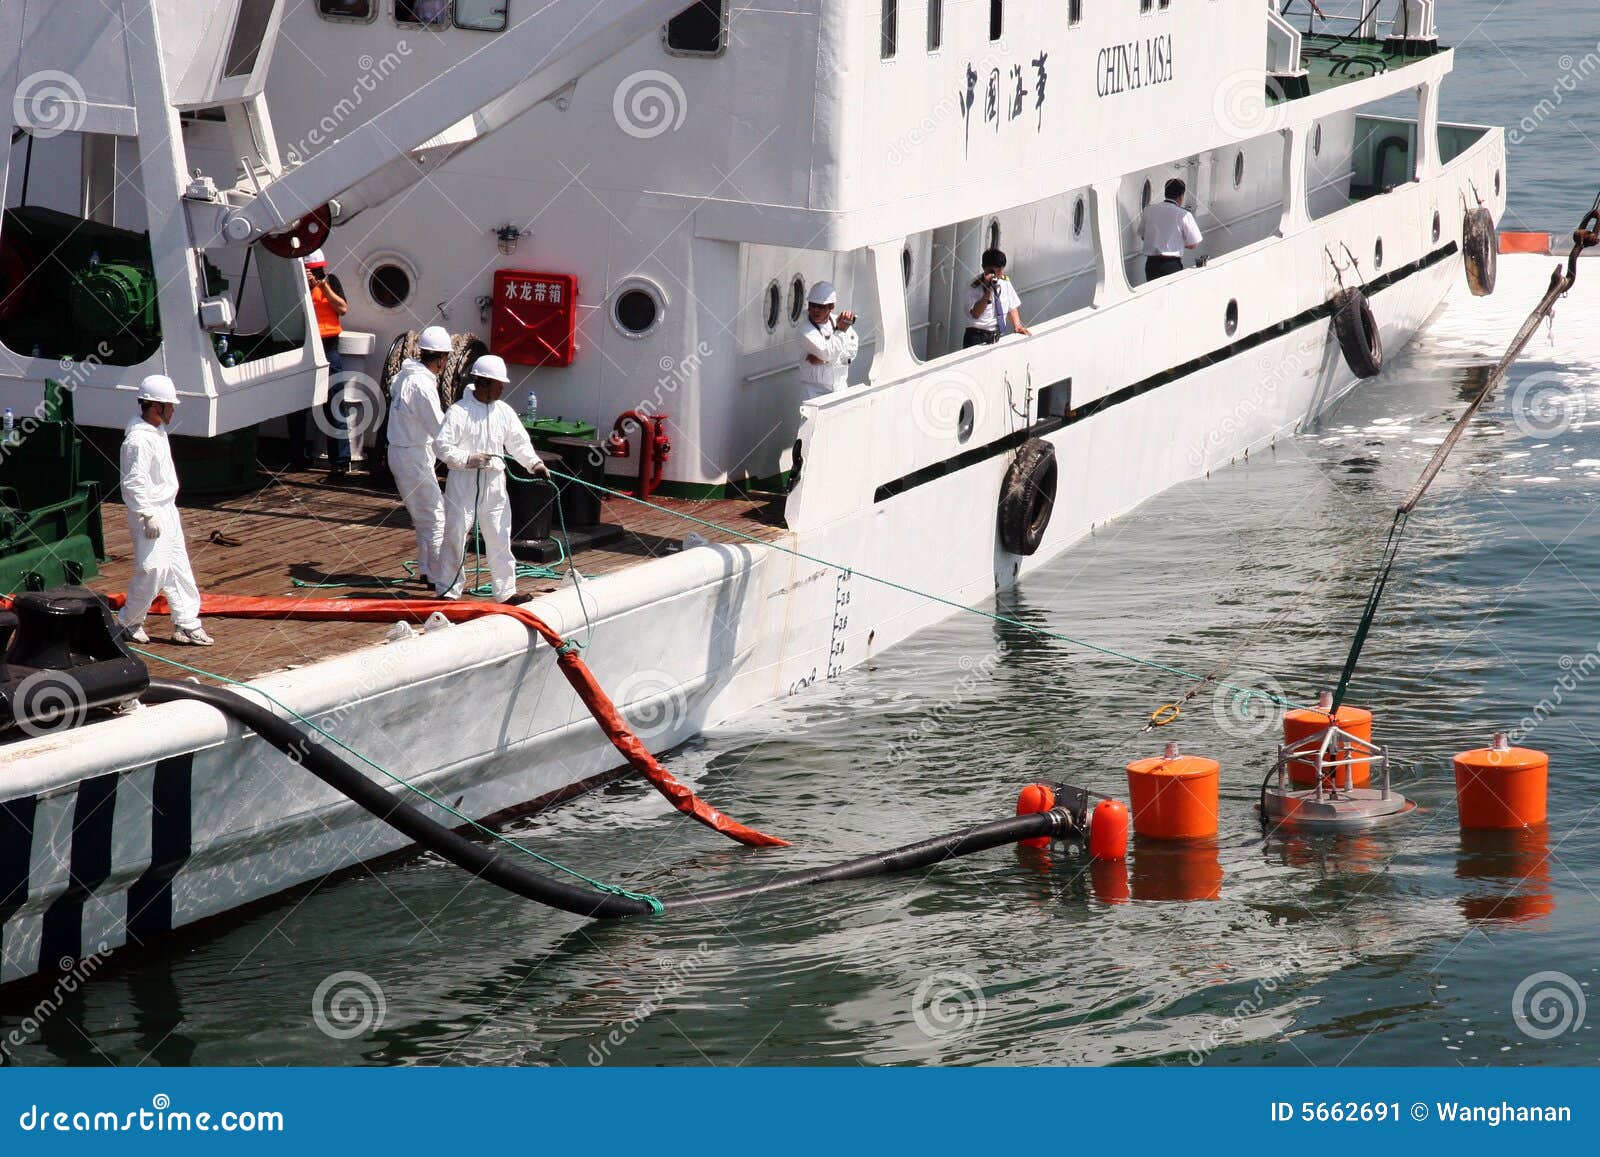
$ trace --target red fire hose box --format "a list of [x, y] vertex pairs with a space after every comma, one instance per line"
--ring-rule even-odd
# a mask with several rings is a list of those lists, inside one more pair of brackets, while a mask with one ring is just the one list
[[576, 349], [576, 315], [577, 281], [575, 275], [503, 269], [495, 272], [490, 334], [490, 351], [512, 364], [530, 366], [567, 366], [572, 363]]

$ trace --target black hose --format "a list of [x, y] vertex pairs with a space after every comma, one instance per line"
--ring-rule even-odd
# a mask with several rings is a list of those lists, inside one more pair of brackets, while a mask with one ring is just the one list
[[739, 900], [789, 888], [843, 880], [867, 878], [934, 865], [950, 859], [1017, 842], [1026, 838], [1057, 834], [1065, 830], [1069, 820], [1063, 809], [1039, 813], [1030, 813], [979, 824], [940, 837], [824, 867], [784, 874], [760, 883], [688, 895], [664, 896], [659, 899], [669, 910]]
[[329, 785], [408, 838], [468, 872], [519, 896], [581, 916], [610, 918], [648, 914], [653, 910], [647, 903], [561, 882], [531, 871], [450, 830], [399, 799], [326, 747], [310, 739], [291, 723], [246, 697], [227, 689], [153, 678], [143, 698], [152, 704], [184, 699], [206, 703], [242, 724]]
[[[186, 699], [206, 704], [237, 721], [336, 790], [414, 842], [477, 877], [527, 899], [585, 917], [614, 918], [649, 914], [653, 909], [643, 901], [596, 892], [534, 873], [445, 827], [388, 792], [333, 751], [307, 737], [293, 723], [228, 688], [152, 678], [143, 699], [154, 704]], [[1072, 821], [1065, 808], [1002, 818], [913, 844], [823, 867], [788, 873], [759, 883], [687, 895], [660, 898], [667, 909], [703, 906], [752, 897], [789, 888], [880, 876], [927, 866], [1034, 837], [1059, 834], [1069, 830]]]

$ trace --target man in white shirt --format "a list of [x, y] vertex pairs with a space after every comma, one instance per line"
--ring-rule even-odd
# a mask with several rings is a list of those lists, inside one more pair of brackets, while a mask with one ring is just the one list
[[134, 567], [118, 622], [123, 637], [141, 645], [151, 641], [142, 624], [158, 591], [166, 595], [176, 642], [210, 647], [214, 641], [204, 630], [199, 617], [200, 597], [190, 564], [176, 502], [178, 483], [167, 431], [179, 402], [173, 381], [164, 375], [152, 375], [143, 380], [137, 396], [141, 416], [128, 425], [120, 453], [121, 491], [133, 542]]
[[419, 336], [419, 358], [405, 360], [390, 386], [388, 460], [397, 488], [413, 523], [417, 544], [418, 580], [435, 588], [443, 577], [439, 561], [444, 522], [444, 504], [436, 473], [435, 440], [444, 421], [437, 381], [451, 354], [451, 337], [442, 326], [429, 326]]
[[801, 338], [802, 352], [800, 376], [807, 401], [846, 389], [848, 385], [848, 367], [859, 352], [859, 335], [854, 329], [855, 315], [849, 311], [842, 311], [834, 316], [837, 294], [832, 282], [821, 281], [812, 286], [808, 295], [807, 324]]
[[1142, 253], [1145, 257], [1145, 279], [1147, 283], [1167, 275], [1181, 271], [1183, 267], [1182, 254], [1185, 249], [1195, 249], [1203, 238], [1192, 213], [1182, 206], [1187, 187], [1182, 180], [1174, 178], [1166, 182], [1163, 202], [1146, 207], [1141, 222]]
[[982, 274], [971, 283], [967, 294], [968, 321], [962, 348], [994, 343], [1010, 332], [1028, 335], [1032, 332], [1020, 320], [1020, 297], [1005, 273], [1007, 255], [999, 249], [988, 249], [981, 256]]
[[509, 500], [505, 478], [505, 456], [510, 456], [536, 477], [548, 478], [548, 469], [540, 460], [523, 425], [510, 406], [499, 400], [509, 379], [503, 358], [485, 354], [474, 363], [467, 392], [447, 412], [435, 441], [438, 457], [450, 468], [445, 491], [445, 521], [437, 571], [432, 576], [439, 598], [458, 599], [466, 584], [464, 565], [467, 538], [476, 516], [488, 557], [495, 600], [514, 605], [530, 599], [516, 591], [516, 560], [511, 550]]

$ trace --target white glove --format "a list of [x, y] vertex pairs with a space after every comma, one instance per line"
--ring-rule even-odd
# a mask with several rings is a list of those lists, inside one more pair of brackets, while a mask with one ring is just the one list
[[492, 474], [503, 473], [505, 469], [505, 459], [497, 455], [485, 455], [483, 468]]
[[158, 539], [162, 533], [159, 522], [154, 515], [145, 514], [140, 516], [141, 525], [146, 538], [152, 540]]
[[470, 469], [479, 470], [487, 468], [490, 461], [490, 456], [482, 454], [473, 454], [466, 457], [466, 467]]

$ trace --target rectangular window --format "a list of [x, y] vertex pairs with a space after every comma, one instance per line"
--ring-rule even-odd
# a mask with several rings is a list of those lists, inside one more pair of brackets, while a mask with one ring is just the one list
[[1159, 8], [1164, 9], [1168, 8], [1170, 4], [1170, 0], [1158, 0], [1158, 4]]
[[897, 48], [898, 0], [882, 0], [880, 55], [881, 59], [890, 59], [896, 55]]
[[318, 11], [325, 18], [366, 22], [371, 21], [375, 16], [374, 6], [375, 0], [318, 0]]
[[700, 0], [668, 20], [663, 37], [666, 49], [675, 54], [701, 56], [720, 56], [724, 50], [726, 42], [727, 18], [726, 0]]
[[1068, 7], [1068, 14], [1069, 26], [1076, 25], [1082, 22], [1082, 0], [1069, 0]]
[[397, 23], [433, 27], [445, 27], [451, 22], [451, 0], [395, 0], [394, 17]]
[[509, 0], [454, 0], [453, 7], [454, 24], [457, 28], [480, 31], [499, 32], [507, 28]]
[[929, 0], [927, 18], [927, 50], [931, 52], [939, 50], [942, 46], [943, 36], [943, 0]]
[[274, 6], [274, 0], [242, 0], [224, 66], [223, 78], [248, 77], [254, 69]]
[[999, 41], [1003, 35], [1004, 11], [1004, 5], [1003, 0], [991, 0], [990, 4], [989, 25], [989, 41]]

